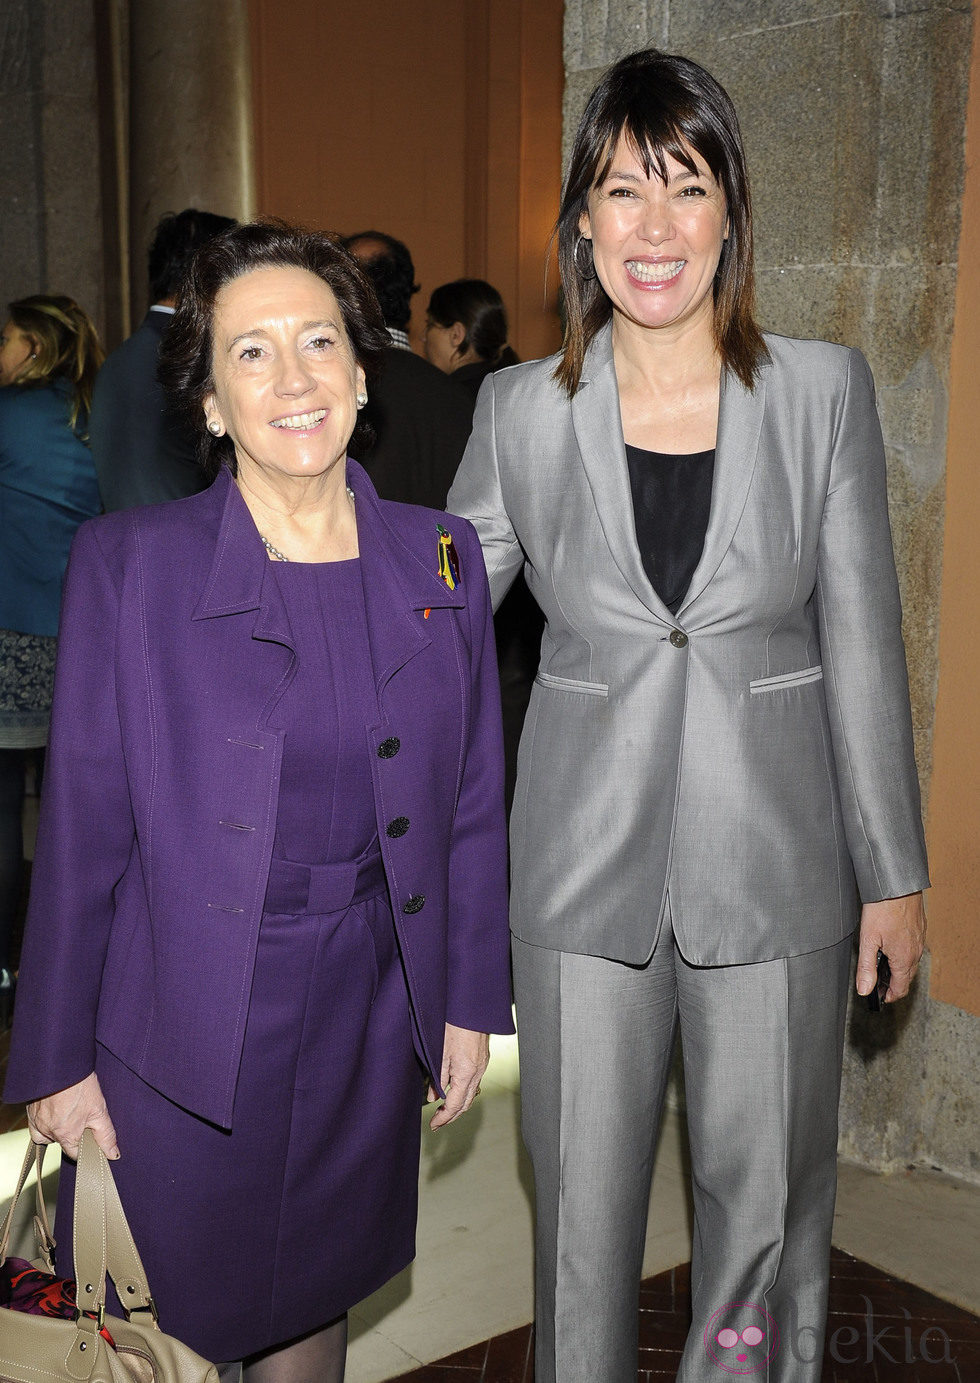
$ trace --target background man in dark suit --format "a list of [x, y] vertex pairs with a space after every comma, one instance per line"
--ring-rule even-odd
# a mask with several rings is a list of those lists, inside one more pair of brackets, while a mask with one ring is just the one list
[[89, 424], [90, 442], [103, 505], [107, 512], [182, 497], [200, 491], [206, 483], [197, 461], [197, 441], [183, 418], [170, 408], [156, 375], [158, 348], [172, 316], [180, 280], [193, 253], [203, 244], [236, 223], [230, 218], [191, 208], [162, 217], [147, 253], [151, 306], [138, 330], [108, 356], [97, 378]]
[[347, 238], [345, 245], [361, 263], [375, 288], [391, 340], [381, 377], [373, 383], [365, 415], [376, 433], [376, 442], [358, 455], [382, 497], [442, 509], [463, 452], [471, 429], [472, 405], [440, 370], [412, 352], [407, 332], [411, 314], [410, 299], [418, 291], [411, 254], [403, 243], [381, 232], [366, 231]]

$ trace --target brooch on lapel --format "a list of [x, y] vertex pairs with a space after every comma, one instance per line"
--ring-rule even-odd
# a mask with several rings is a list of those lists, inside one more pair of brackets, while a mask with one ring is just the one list
[[[444, 582], [450, 591], [454, 590], [461, 580], [458, 554], [451, 535], [442, 525], [437, 524], [438, 540], [438, 575]], [[424, 618], [428, 620], [431, 610], [427, 608], [424, 612]]]
[[457, 584], [461, 584], [461, 580], [458, 555], [450, 533], [440, 525], [436, 524], [439, 536], [438, 551], [438, 574], [443, 580], [450, 591], [454, 590]]

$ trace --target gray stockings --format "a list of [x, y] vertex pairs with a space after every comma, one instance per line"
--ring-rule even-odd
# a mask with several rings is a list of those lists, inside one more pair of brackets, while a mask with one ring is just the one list
[[218, 1365], [219, 1383], [281, 1383], [343, 1383], [347, 1343], [347, 1315], [327, 1325], [286, 1344], [247, 1359]]

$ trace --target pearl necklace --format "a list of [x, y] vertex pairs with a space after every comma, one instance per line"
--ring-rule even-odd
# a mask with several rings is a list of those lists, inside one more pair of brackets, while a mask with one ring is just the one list
[[271, 556], [277, 560], [283, 562], [288, 562], [289, 560], [284, 554], [275, 547], [272, 544], [265, 536], [260, 534], [260, 538], [262, 543]]
[[[261, 542], [269, 554], [276, 560], [283, 562], [287, 562], [290, 560], [263, 535], [259, 534]], [[346, 495], [353, 506], [355, 500], [354, 493], [350, 486], [346, 486]]]

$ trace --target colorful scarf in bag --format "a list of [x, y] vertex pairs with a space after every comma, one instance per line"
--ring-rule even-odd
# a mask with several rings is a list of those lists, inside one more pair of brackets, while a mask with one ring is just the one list
[[[76, 1302], [76, 1284], [74, 1280], [61, 1278], [36, 1267], [26, 1260], [8, 1256], [0, 1267], [0, 1305], [23, 1313], [74, 1321], [78, 1314]], [[111, 1347], [115, 1349], [115, 1344], [108, 1330], [103, 1326], [100, 1333]], [[85, 1313], [94, 1318], [94, 1313]]]

